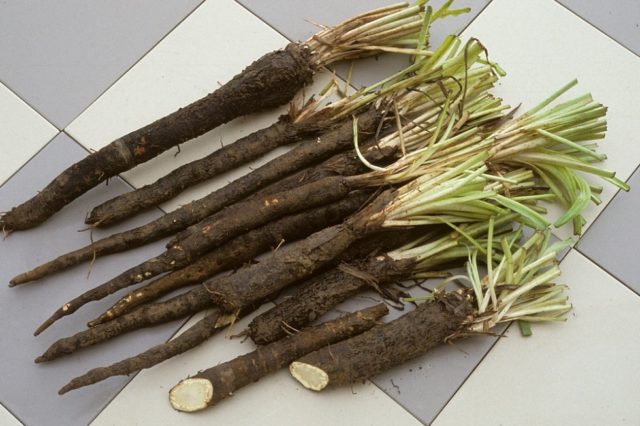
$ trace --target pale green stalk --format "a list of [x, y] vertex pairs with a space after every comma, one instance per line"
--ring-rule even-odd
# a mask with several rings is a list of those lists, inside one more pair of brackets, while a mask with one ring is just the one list
[[450, 9], [451, 2], [447, 2], [434, 13], [430, 7], [425, 10], [426, 1], [420, 0], [412, 5], [404, 3], [363, 13], [333, 27], [326, 27], [304, 43], [312, 52], [312, 60], [318, 68], [337, 61], [354, 59], [371, 54], [386, 52], [407, 54], [416, 57], [423, 57], [432, 54], [427, 50], [428, 44], [428, 28], [434, 21], [466, 12], [470, 9]]

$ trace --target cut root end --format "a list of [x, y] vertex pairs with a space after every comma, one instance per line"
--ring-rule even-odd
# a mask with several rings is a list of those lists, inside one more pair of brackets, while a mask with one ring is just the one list
[[207, 408], [213, 395], [213, 386], [209, 380], [201, 378], [190, 378], [181, 381], [169, 391], [169, 401], [174, 409], [183, 412], [194, 412]]
[[315, 391], [320, 391], [329, 385], [329, 378], [326, 372], [323, 370], [310, 364], [299, 362], [294, 362], [288, 367], [292, 376], [306, 388]]

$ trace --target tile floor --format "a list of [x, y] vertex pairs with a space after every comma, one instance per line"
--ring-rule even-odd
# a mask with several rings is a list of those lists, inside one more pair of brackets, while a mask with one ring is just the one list
[[[635, 240], [640, 237], [639, 187], [640, 125], [634, 114], [640, 94], [640, 2], [629, 0], [606, 3], [591, 1], [458, 0], [456, 4], [472, 7], [472, 12], [432, 29], [435, 43], [453, 31], [480, 38], [508, 74], [496, 91], [509, 102], [527, 107], [572, 78], [580, 79], [580, 92], [589, 91], [609, 108], [609, 132], [601, 147], [609, 155], [606, 165], [634, 187], [628, 195], [604, 186], [603, 203], [587, 212], [591, 227], [562, 261], [563, 281], [570, 286], [575, 311], [566, 324], [537, 327], [533, 339], [522, 339], [513, 327], [507, 330], [506, 338], [469, 340], [457, 347], [445, 347], [351, 389], [339, 389], [320, 395], [306, 392], [281, 371], [213, 409], [194, 416], [180, 415], [169, 408], [165, 394], [178, 378], [251, 349], [251, 345], [220, 335], [195, 350], [130, 378], [118, 378], [59, 398], [54, 391], [71, 376], [165, 340], [180, 329], [181, 321], [129, 336], [48, 365], [37, 366], [30, 361], [51, 342], [74, 331], [113, 300], [92, 304], [37, 338], [30, 336], [35, 326], [58, 305], [83, 288], [91, 286], [160, 250], [161, 243], [97, 261], [88, 279], [84, 265], [22, 289], [0, 288], [0, 378], [0, 425], [140, 425], [211, 424], [407, 424], [599, 425], [640, 424], [638, 380], [640, 285]], [[72, 0], [57, 2], [0, 1], [0, 210], [5, 210], [38, 189], [63, 167], [121, 135], [210, 92], [253, 59], [292, 40], [304, 39], [315, 30], [305, 19], [330, 24], [387, 1], [315, 2], [308, 0], [183, 0], [163, 3], [114, 1], [95, 6]], [[171, 169], [269, 123], [282, 111], [237, 120], [184, 146], [176, 158], [172, 151], [77, 200], [41, 227], [0, 241], [0, 281], [6, 282], [14, 273], [90, 241], [88, 232], [78, 232], [86, 211], [104, 199], [153, 180]], [[401, 63], [385, 56], [360, 67], [352, 82], [363, 85]], [[247, 167], [187, 192], [161, 207], [166, 211], [203, 194], [246, 171]], [[139, 224], [161, 213], [158, 209], [134, 220]], [[558, 229], [559, 238], [568, 235], [567, 229]]]

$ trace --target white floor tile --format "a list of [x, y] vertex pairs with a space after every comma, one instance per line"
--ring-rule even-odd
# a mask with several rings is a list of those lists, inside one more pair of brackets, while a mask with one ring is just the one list
[[637, 385], [640, 381], [640, 370], [637, 365], [637, 356], [640, 351], [640, 298], [573, 249], [560, 264], [563, 274], [560, 281], [570, 286], [569, 296], [574, 306], [574, 312], [565, 323], [534, 326], [534, 335], [529, 338], [521, 337], [517, 327], [510, 327], [506, 337], [496, 345], [434, 422], [435, 426], [468, 424], [479, 425], [603, 425], [640, 424], [640, 391]]
[[[469, 37], [478, 37], [488, 49], [491, 58], [501, 64], [508, 74], [494, 92], [514, 106], [522, 103], [521, 112], [525, 111], [574, 78], [578, 78], [580, 85], [569, 93], [576, 96], [590, 91], [596, 100], [609, 107], [608, 114], [609, 127], [606, 139], [601, 143], [601, 150], [610, 157], [601, 165], [618, 172], [618, 177], [627, 180], [640, 161], [640, 144], [635, 142], [636, 135], [640, 134], [640, 121], [636, 118], [637, 100], [640, 96], [640, 59], [636, 56], [553, 0], [525, 1], [494, 0], [463, 34]], [[603, 205], [589, 207], [585, 215], [590, 224], [616, 192], [613, 186], [604, 182]], [[561, 237], [568, 237], [572, 231], [568, 225], [555, 232]], [[603, 183], [596, 178], [590, 178], [591, 182]]]
[[22, 426], [22, 423], [17, 419], [8, 411], [1, 404], [0, 406], [0, 425], [5, 426]]
[[[202, 425], [224, 424], [237, 426], [246, 425], [354, 425], [422, 425], [416, 419], [370, 382], [350, 388], [332, 389], [318, 394], [304, 389], [291, 377], [286, 368], [236, 392], [234, 396], [207, 410], [194, 414], [180, 413], [172, 409], [168, 401], [168, 392], [178, 381], [203, 369], [213, 366], [254, 349], [253, 344], [249, 341], [241, 343], [240, 339], [229, 340], [221, 333], [199, 347], [171, 360], [139, 374], [93, 422], [91, 426], [121, 425], [175, 425], [179, 424]], [[248, 318], [233, 326], [232, 333], [241, 332], [249, 322]], [[190, 326], [195, 320], [191, 320], [185, 327]]]
[[0, 83], [0, 185], [4, 182], [51, 139], [58, 133], [57, 129], [3, 85]]
[[[205, 3], [199, 8], [68, 127], [67, 131], [82, 144], [91, 149], [98, 149], [118, 137], [166, 115], [202, 97], [230, 79], [253, 61], [268, 52], [285, 46], [288, 41], [233, 0], [220, 0]], [[271, 124], [286, 109], [279, 110], [238, 119], [181, 146], [181, 153], [175, 157], [176, 150], [171, 150], [123, 175], [135, 187], [150, 183], [181, 165], [202, 157], [219, 148], [221, 143], [232, 143], [238, 138]], [[223, 175], [213, 183], [206, 183], [186, 192], [162, 206], [169, 210], [203, 195], [250, 171], [247, 166], [237, 171]], [[265, 158], [254, 165], [265, 163]]]

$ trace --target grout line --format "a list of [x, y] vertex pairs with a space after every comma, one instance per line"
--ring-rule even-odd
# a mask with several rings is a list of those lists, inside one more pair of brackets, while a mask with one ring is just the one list
[[608, 34], [603, 30], [599, 27], [593, 24], [573, 10], [559, 1], [560, 0], [555, 0], [555, 2], [572, 14], [582, 21], [583, 21], [591, 26], [599, 32], [605, 36], [624, 49], [628, 51], [635, 56], [640, 57], [640, 55], [629, 48], [613, 37]]
[[178, 22], [172, 27], [155, 43], [125, 70], [102, 91], [84, 108], [74, 117], [69, 122], [62, 130], [64, 130], [76, 121], [78, 117], [82, 115], [85, 112], [130, 71], [151, 52], [175, 30], [204, 4], [205, 0], [200, 0], [200, 3], [188, 13]]
[[513, 321], [509, 322], [501, 334], [497, 337], [496, 337], [494, 342], [476, 364], [466, 377], [452, 394], [442, 406], [441, 408], [432, 419], [431, 424], [436, 421], [438, 417], [455, 396], [465, 384], [471, 376], [493, 349], [497, 344], [505, 335], [512, 325]]
[[34, 106], [32, 105], [25, 99], [14, 90], [4, 81], [0, 78], [0, 84], [2, 84], [7, 90], [21, 101], [36, 113], [41, 118], [53, 127], [59, 132], [63, 130], [57, 126], [52, 122], [46, 118], [44, 114]]
[[5, 405], [0, 402], [0, 408], [3, 409], [13, 417], [18, 423], [26, 426], [26, 423], [21, 420], [17, 415], [16, 413], [15, 413], [11, 410]]
[[413, 417], [420, 423], [426, 426], [429, 424], [423, 422], [419, 417], [410, 410], [409, 410], [407, 406], [392, 396], [388, 393], [379, 385], [372, 380], [373, 378], [367, 380], [369, 381], [369, 382], [380, 390], [386, 397], [390, 399], [396, 404], [403, 408], [407, 413]]
[[640, 298], [640, 292], [629, 285], [619, 278], [612, 272], [608, 270], [597, 262], [590, 256], [579, 249], [575, 247], [575, 251], [584, 257], [590, 262], [594, 264], [597, 268], [601, 270], [614, 279], [622, 285], [626, 287], [634, 294]]
[[[584, 233], [579, 237], [574, 246], [577, 247], [580, 242], [586, 237], [591, 229], [596, 223], [606, 210], [613, 201], [614, 199], [618, 197], [622, 190], [618, 189], [613, 195], [606, 203], [600, 211], [596, 216], [591, 222]], [[628, 184], [635, 174], [639, 173], [640, 167], [640, 163], [633, 171], [625, 182]]]
[[458, 35], [460, 35], [465, 31], [466, 31], [469, 26], [489, 7], [493, 1], [494, 0], [489, 0], [487, 4], [477, 13], [475, 17], [468, 22], [463, 28], [458, 31]]
[[295, 40], [290, 39], [288, 36], [279, 30], [274, 26], [265, 20], [263, 19], [255, 12], [250, 8], [242, 3], [238, 0], [234, 0], [239, 6], [247, 11], [259, 20], [276, 32], [282, 36], [282, 37], [291, 42], [295, 42]]
[[17, 174], [35, 157], [42, 151], [55, 139], [64, 132], [59, 131], [51, 138], [40, 148], [30, 157], [27, 160], [23, 161], [23, 164], [9, 176], [8, 176], [4, 182], [0, 183], [0, 189], [13, 178]]

